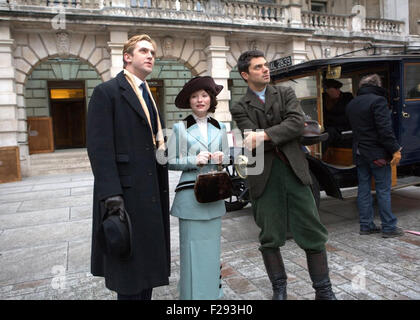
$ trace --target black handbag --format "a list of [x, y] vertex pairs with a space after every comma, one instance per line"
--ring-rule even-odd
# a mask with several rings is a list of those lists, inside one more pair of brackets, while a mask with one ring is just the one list
[[222, 171], [222, 167], [220, 164], [218, 167], [218, 171], [215, 171], [206, 173], [198, 174], [196, 181], [194, 185], [194, 192], [196, 199], [199, 203], [207, 203], [225, 199], [231, 197], [232, 193], [233, 185], [230, 177], [226, 171]]

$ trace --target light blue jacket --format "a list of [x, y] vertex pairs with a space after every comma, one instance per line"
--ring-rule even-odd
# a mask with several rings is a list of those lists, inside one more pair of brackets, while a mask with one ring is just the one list
[[[208, 151], [212, 153], [218, 151], [222, 151], [225, 155], [222, 163], [229, 163], [229, 149], [225, 125], [212, 118], [208, 119], [207, 127], [208, 141], [204, 141], [204, 137], [201, 135], [200, 130], [192, 115], [190, 115], [183, 121], [174, 124], [172, 134], [168, 141], [168, 156], [169, 170], [183, 170], [179, 183], [186, 181], [195, 181], [198, 174], [207, 172], [217, 170], [217, 165], [213, 164], [206, 165], [200, 169], [196, 164], [196, 156], [202, 151]], [[179, 218], [195, 220], [207, 220], [222, 216], [226, 212], [224, 200], [217, 201], [209, 203], [200, 203], [196, 200], [193, 189], [185, 189], [177, 192], [171, 209], [171, 214]]]

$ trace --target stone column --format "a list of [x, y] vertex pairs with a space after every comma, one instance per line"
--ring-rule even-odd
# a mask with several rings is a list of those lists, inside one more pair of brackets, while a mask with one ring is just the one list
[[306, 61], [306, 54], [307, 56], [306, 47], [306, 43], [304, 38], [301, 38], [295, 37], [287, 44], [285, 54], [284, 56], [291, 56], [294, 65]]
[[114, 78], [123, 68], [123, 57], [122, 53], [124, 44], [128, 39], [128, 33], [125, 31], [110, 31], [110, 42], [108, 42], [108, 47], [110, 48], [111, 60], [111, 66], [110, 70], [111, 78]]
[[[19, 146], [19, 115], [17, 102], [16, 85], [15, 81], [16, 75], [13, 59], [13, 53], [14, 39], [11, 38], [11, 33], [10, 26], [6, 23], [0, 23], [0, 106], [0, 147], [14, 147]], [[20, 156], [16, 161], [26, 160], [26, 156], [19, 152]], [[23, 170], [26, 168], [21, 168], [21, 175]], [[22, 129], [26, 131], [26, 127]]]
[[301, 18], [302, 7], [301, 0], [289, 0], [289, 4], [286, 7], [286, 9], [285, 16], [288, 23], [289, 27], [294, 28], [301, 28], [302, 26], [302, 16]]
[[11, 37], [10, 27], [5, 24], [0, 24], [0, 87], [2, 88], [0, 94], [0, 147], [5, 146], [18, 146], [18, 115], [17, 100], [15, 78], [15, 69], [13, 65], [13, 59], [12, 48], [14, 44], [14, 40]]
[[210, 34], [208, 41], [209, 45], [204, 50], [207, 56], [207, 66], [208, 64], [207, 72], [209, 76], [213, 77], [216, 83], [224, 87], [223, 91], [217, 96], [218, 103], [214, 117], [218, 120], [224, 122], [228, 122], [229, 127], [226, 129], [230, 130], [230, 122], [233, 120], [229, 111], [230, 92], [228, 89], [228, 85], [229, 71], [227, 65], [226, 56], [230, 47], [226, 46], [225, 35], [218, 35]]

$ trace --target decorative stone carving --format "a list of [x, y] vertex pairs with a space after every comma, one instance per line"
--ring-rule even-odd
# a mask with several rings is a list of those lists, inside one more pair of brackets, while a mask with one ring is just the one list
[[249, 50], [257, 50], [264, 51], [263, 48], [264, 48], [264, 44], [260, 41], [256, 40], [250, 40], [248, 44]]
[[331, 48], [329, 47], [324, 47], [323, 50], [324, 58], [330, 58], [331, 56]]
[[63, 32], [57, 32], [56, 34], [57, 50], [59, 55], [63, 57], [69, 56], [70, 48], [70, 41], [69, 36], [67, 32], [61, 31]]
[[163, 39], [163, 51], [164, 57], [171, 57], [173, 56], [174, 44], [174, 40], [172, 37], [168, 36]]

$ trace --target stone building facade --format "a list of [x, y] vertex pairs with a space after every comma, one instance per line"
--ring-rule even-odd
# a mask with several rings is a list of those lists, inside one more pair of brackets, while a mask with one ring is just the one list
[[[376, 45], [385, 53], [399, 47], [420, 45], [419, 26], [420, 7], [415, 0], [251, 0], [80, 0], [0, 0], [0, 148], [17, 146], [22, 176], [30, 172], [31, 147], [29, 141], [35, 130], [31, 130], [31, 122], [43, 117], [52, 119], [52, 151], [61, 148], [84, 147], [65, 140], [66, 125], [81, 129], [85, 119], [87, 106], [94, 87], [101, 82], [110, 79], [122, 70], [122, 50], [124, 42], [132, 35], [144, 33], [149, 34], [158, 44], [156, 67], [149, 79], [168, 127], [187, 114], [174, 107], [175, 96], [186, 81], [195, 75], [210, 75], [225, 88], [218, 97], [219, 103], [214, 117], [233, 127], [228, 105], [238, 100], [247, 88], [235, 68], [240, 52], [254, 48], [264, 51], [268, 61], [290, 55], [294, 64], [309, 60], [330, 57]], [[61, 106], [66, 105], [72, 114], [71, 103], [84, 106], [78, 118], [68, 121]], [[68, 97], [53, 98], [53, 93], [67, 90]], [[365, 55], [366, 51], [361, 50], [354, 54]], [[62, 138], [64, 142], [58, 146], [57, 141]]]

